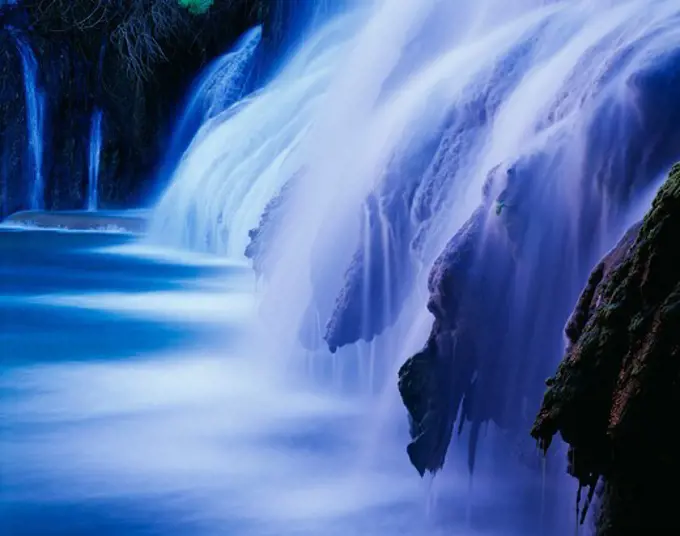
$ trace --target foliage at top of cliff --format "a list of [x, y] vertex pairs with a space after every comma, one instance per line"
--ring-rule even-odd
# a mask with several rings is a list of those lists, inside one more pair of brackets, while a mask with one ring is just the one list
[[195, 14], [203, 14], [207, 12], [213, 4], [213, 0], [179, 0], [180, 5], [188, 9], [190, 13]]
[[32, 34], [68, 40], [95, 62], [103, 47], [110, 48], [118, 54], [128, 75], [132, 80], [141, 81], [148, 79], [157, 64], [170, 61], [174, 49], [200, 45], [201, 41], [224, 33], [225, 27], [240, 26], [240, 20], [259, 21], [265, 10], [266, 0], [113, 0], [94, 2], [87, 0], [36, 0], [21, 4], [18, 9], [25, 11], [28, 17], [27, 26]]

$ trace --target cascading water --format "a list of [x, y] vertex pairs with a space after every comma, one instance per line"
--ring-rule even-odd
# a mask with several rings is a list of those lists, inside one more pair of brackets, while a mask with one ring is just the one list
[[38, 84], [38, 63], [28, 41], [17, 32], [13, 32], [15, 37], [22, 64], [24, 83], [27, 129], [28, 127], [28, 151], [31, 168], [32, 179], [31, 183], [29, 204], [31, 209], [42, 209], [44, 205], [43, 151], [44, 129], [44, 111], [45, 99], [42, 91]]
[[201, 75], [190, 92], [188, 102], [173, 131], [163, 168], [160, 174], [163, 179], [172, 174], [183, 153], [202, 124], [223, 111], [244, 96], [248, 85], [252, 67], [252, 62], [262, 38], [262, 28], [258, 26], [245, 33], [230, 51], [211, 63]]
[[[300, 160], [295, 154], [301, 139], [305, 136], [337, 56], [338, 40], [346, 35], [349, 22], [343, 20], [330, 26], [310, 40], [286, 69], [267, 87], [208, 120], [199, 131], [175, 172], [171, 185], [158, 204], [150, 228], [151, 239], [170, 245], [179, 245], [241, 256], [248, 242], [248, 231], [255, 227], [266, 204], [290, 178], [301, 171]], [[212, 191], [211, 199], [201, 197], [201, 192]]]
[[10, 194], [8, 193], [10, 181], [9, 164], [7, 155], [3, 153], [4, 154], [0, 154], [0, 215], [5, 216], [8, 212], [8, 207]]
[[[204, 124], [186, 153], [155, 213], [151, 235], [156, 241], [241, 257], [250, 237], [256, 242], [254, 264], [266, 278], [261, 310], [276, 354], [300, 356], [305, 345], [319, 361], [331, 361], [324, 342], [342, 358], [374, 356], [385, 372], [381, 421], [396, 414], [395, 369], [425, 342], [431, 318], [426, 306], [429, 277], [430, 309], [436, 320], [429, 343], [412, 364], [423, 390], [433, 389], [436, 405], [425, 423], [415, 417], [410, 458], [421, 472], [441, 470], [456, 421], [470, 422], [468, 467], [484, 482], [535, 481], [532, 471], [515, 469], [508, 445], [527, 451], [529, 425], [545, 384], [561, 355], [562, 329], [593, 262], [613, 244], [672, 162], [680, 158], [680, 78], [680, 7], [675, 0], [594, 2], [486, 1], [444, 2], [379, 2], [369, 17], [336, 21], [303, 44], [286, 69], [264, 88]], [[499, 517], [498, 523], [535, 532], [540, 500], [535, 490], [526, 492], [522, 510]], [[481, 467], [475, 456], [485, 425], [492, 422], [488, 443], [503, 448]], [[437, 391], [426, 374], [431, 365], [445, 389]], [[561, 483], [550, 500], [562, 505]], [[363, 374], [374, 368], [360, 362], [356, 369]], [[471, 525], [483, 524], [472, 515]]]
[[91, 119], [88, 169], [88, 200], [87, 207], [88, 211], [96, 211], [98, 208], [98, 181], [101, 156], [102, 138], [102, 123], [103, 115], [101, 110], [98, 109], [94, 111]]

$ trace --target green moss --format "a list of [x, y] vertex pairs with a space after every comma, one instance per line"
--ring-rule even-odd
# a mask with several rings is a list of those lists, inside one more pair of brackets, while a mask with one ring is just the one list
[[680, 164], [676, 164], [672, 169], [667, 180], [660, 189], [652, 204], [652, 208], [645, 217], [642, 229], [640, 233], [640, 239], [645, 240], [649, 240], [652, 236], [656, 228], [667, 218], [672, 215], [668, 208], [680, 202]]
[[190, 13], [197, 15], [204, 14], [209, 10], [212, 5], [214, 0], [179, 0], [179, 4], [183, 7], [187, 8]]
[[[581, 460], [578, 467], [571, 465], [569, 470], [592, 495], [595, 477], [602, 476], [606, 486], [600, 509], [599, 536], [622, 534], [621, 528], [637, 522], [647, 526], [661, 516], [663, 526], [678, 526], [675, 505], [659, 509], [658, 504], [666, 495], [656, 489], [654, 468], [665, 474], [680, 474], [680, 468], [676, 458], [667, 454], [673, 447], [672, 435], [680, 401], [679, 331], [680, 319], [680, 259], [677, 254], [677, 238], [680, 233], [680, 165], [675, 165], [640, 227], [630, 229], [636, 234], [632, 242], [625, 237], [593, 272], [568, 329], [571, 344], [556, 376], [550, 383], [532, 433], [542, 446], [549, 445], [554, 435], [560, 433], [570, 447], [572, 455]], [[639, 527], [629, 533], [645, 533]]]

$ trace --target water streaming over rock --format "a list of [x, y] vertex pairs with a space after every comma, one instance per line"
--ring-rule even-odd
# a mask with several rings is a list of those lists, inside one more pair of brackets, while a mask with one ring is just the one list
[[31, 47], [25, 37], [17, 32], [13, 32], [21, 59], [23, 72], [26, 115], [26, 123], [28, 130], [28, 152], [30, 164], [30, 190], [29, 206], [33, 209], [42, 209], [44, 205], [43, 149], [44, 136], [45, 98], [42, 90], [39, 86], [38, 77], [38, 63]]
[[260, 44], [262, 36], [262, 28], [258, 26], [250, 30], [240, 38], [231, 50], [214, 61], [208, 66], [193, 85], [183, 111], [176, 122], [160, 175], [163, 180], [169, 179], [187, 147], [202, 124], [223, 111], [243, 97], [247, 90], [251, 73], [253, 58]]
[[93, 113], [91, 120], [90, 129], [88, 161], [88, 195], [87, 210], [94, 211], [98, 209], [98, 182], [101, 157], [102, 139], [102, 125], [103, 115], [101, 110], [97, 109]]
[[[383, 422], [402, 413], [396, 404], [396, 368], [428, 341], [406, 370], [402, 391], [412, 416], [411, 460], [421, 472], [442, 469], [456, 421], [469, 424], [467, 466], [475, 470], [477, 447], [488, 423], [487, 441], [503, 447], [492, 478], [522, 478], [508, 468], [516, 449], [521, 457], [532, 448], [527, 431], [545, 384], [561, 355], [563, 326], [595, 260], [613, 244], [680, 152], [680, 7], [675, 0], [591, 2], [504, 1], [432, 2], [380, 2], [359, 17], [335, 19], [302, 44], [285, 69], [263, 88], [204, 124], [186, 153], [154, 215], [151, 238], [165, 243], [240, 257], [246, 248], [265, 281], [260, 309], [279, 358], [302, 355], [304, 346], [317, 362], [334, 363], [328, 351], [339, 352], [339, 360], [358, 359], [355, 381], [381, 365]], [[547, 515], [542, 493], [527, 496], [526, 516]]]
[[[306, 135], [321, 95], [328, 83], [331, 67], [337, 56], [337, 40], [346, 34], [347, 21], [340, 21], [328, 27], [307, 42], [297, 56], [270, 85], [212, 117], [202, 126], [177, 167], [171, 184], [157, 206], [150, 230], [151, 238], [166, 244], [197, 248], [206, 251], [226, 253], [241, 257], [248, 242], [248, 231], [256, 226], [265, 205], [299, 169], [300, 159], [294, 155], [302, 138]], [[212, 199], [204, 205], [201, 192], [213, 191]], [[209, 76], [203, 86], [210, 87], [214, 82]]]

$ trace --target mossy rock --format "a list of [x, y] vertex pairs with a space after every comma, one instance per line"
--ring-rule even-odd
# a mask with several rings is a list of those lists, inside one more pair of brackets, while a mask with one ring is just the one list
[[580, 460], [578, 466], [570, 464], [570, 472], [593, 492], [595, 483], [601, 478], [604, 482], [604, 494], [601, 500], [598, 527], [598, 536], [645, 533], [661, 529], [666, 533], [680, 533], [680, 520], [663, 482], [671, 489], [680, 474], [680, 461], [674, 451], [674, 430], [680, 411], [680, 218], [680, 165], [675, 165], [661, 188], [644, 220], [632, 228], [608, 256], [596, 267], [567, 328], [570, 344], [555, 377], [551, 379], [532, 432], [544, 449], [548, 448], [554, 435], [559, 433], [570, 446], [570, 459]]

